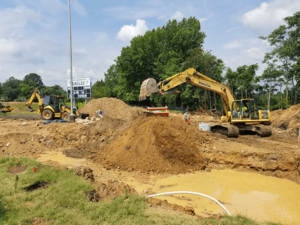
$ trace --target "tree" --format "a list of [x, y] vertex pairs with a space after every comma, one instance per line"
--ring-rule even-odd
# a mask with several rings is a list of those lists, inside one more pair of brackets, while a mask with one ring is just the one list
[[273, 63], [269, 63], [267, 68], [264, 70], [263, 75], [259, 78], [263, 81], [265, 81], [265, 85], [264, 86], [268, 91], [268, 110], [270, 110], [271, 97], [272, 97], [274, 91], [277, 91], [276, 87], [278, 84], [279, 78], [282, 76], [283, 72], [280, 68], [277, 68], [277, 65]]
[[[204, 40], [205, 34], [200, 31], [200, 21], [192, 17], [188, 19], [184, 18], [180, 23], [175, 20], [169, 21], [166, 25], [161, 28], [157, 28], [156, 30], [148, 31], [142, 36], [135, 37], [130, 41], [131, 45], [122, 49], [121, 54], [116, 61], [115, 72], [118, 82], [117, 87], [115, 82], [113, 82], [113, 86], [109, 86], [114, 90], [117, 89], [117, 96], [123, 100], [129, 102], [138, 101], [139, 92], [141, 83], [147, 78], [152, 77], [157, 80], [162, 80], [170, 76], [179, 72], [181, 68], [181, 64], [184, 63], [190, 49], [198, 47], [202, 45]], [[162, 97], [162, 99], [172, 99], [172, 97]], [[157, 100], [160, 98], [150, 98], [153, 100]]]
[[[285, 80], [285, 84], [286, 86], [285, 90], [286, 94], [286, 104], [288, 104], [288, 99], [289, 87], [290, 81], [294, 91], [294, 102], [296, 105], [296, 97], [297, 91], [295, 87], [295, 83], [296, 77], [293, 69], [295, 64], [297, 60], [300, 55], [300, 46], [299, 42], [300, 28], [300, 12], [296, 12], [293, 16], [284, 18], [287, 25], [282, 25], [278, 28], [273, 31], [269, 36], [265, 37], [260, 37], [261, 39], [266, 40], [275, 48], [269, 53], [266, 53], [263, 63], [268, 63], [268, 64], [272, 63], [277, 65], [278, 71], [283, 71], [283, 76]], [[291, 97], [293, 98], [293, 94]]]
[[51, 95], [58, 95], [62, 96], [62, 95], [66, 94], [66, 92], [62, 87], [58, 85], [53, 85], [55, 86], [46, 86], [42, 89], [40, 89], [40, 92], [42, 96]]
[[2, 87], [3, 95], [7, 97], [8, 101], [12, 101], [16, 99], [20, 93], [21, 91], [19, 85], [22, 81], [19, 80], [14, 78], [15, 77], [10, 77], [7, 81], [3, 83]]
[[37, 88], [41, 89], [45, 87], [45, 85], [43, 83], [41, 76], [35, 73], [31, 73], [27, 75], [26, 75], [23, 80], [24, 83], [28, 85], [32, 85], [32, 84]]
[[[92, 86], [92, 98], [96, 98], [95, 99], [99, 98], [104, 97], [104, 96], [102, 91], [105, 84], [103, 80], [99, 80], [101, 81], [96, 81]], [[105, 96], [105, 97], [109, 97], [110, 96]]]

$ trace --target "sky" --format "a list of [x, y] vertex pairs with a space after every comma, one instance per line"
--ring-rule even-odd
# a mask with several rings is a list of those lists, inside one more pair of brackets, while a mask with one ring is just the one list
[[[267, 1], [257, 0], [155, 0], [148, 1], [142, 0], [117, 0], [103, 1], [95, 0], [71, 0], [73, 64], [73, 78], [83, 78], [90, 77], [93, 83], [104, 78], [104, 74], [121, 52], [122, 48], [130, 45], [130, 41], [134, 36], [143, 35], [146, 31], [162, 27], [170, 20], [175, 19], [180, 22], [183, 17], [195, 17], [201, 21], [201, 29], [206, 35], [203, 47], [224, 61], [226, 66], [234, 70], [238, 67], [257, 63], [260, 67], [256, 75], [260, 75], [266, 66], [262, 63], [265, 53], [270, 52], [272, 49], [266, 41], [259, 39], [259, 36], [266, 36], [279, 26], [284, 24], [283, 18], [293, 15], [300, 7], [300, 0], [271, 0]], [[57, 84], [66, 89], [67, 79], [70, 75], [69, 55], [68, 0], [1, 0], [0, 5], [0, 82], [2, 83], [12, 76], [18, 79], [23, 79], [28, 73], [36, 73], [40, 75], [45, 85], [50, 86]]]

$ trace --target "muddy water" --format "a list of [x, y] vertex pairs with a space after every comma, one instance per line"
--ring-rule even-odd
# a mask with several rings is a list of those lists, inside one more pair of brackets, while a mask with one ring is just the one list
[[58, 164], [74, 167], [84, 165], [86, 160], [84, 159], [78, 159], [67, 157], [61, 152], [45, 151], [37, 160], [41, 162], [45, 162], [50, 160], [56, 162], [60, 163]]
[[[148, 185], [154, 192], [159, 193], [175, 191], [190, 191], [202, 193], [213, 197], [222, 202], [224, 206], [228, 209], [231, 214], [241, 213], [259, 221], [266, 220], [276, 222], [280, 222], [283, 224], [298, 224], [300, 220], [300, 185], [287, 180], [264, 176], [259, 174], [251, 173], [243, 173], [231, 170], [212, 170], [210, 173], [200, 172], [193, 174], [179, 175], [157, 179], [154, 185]], [[213, 213], [223, 213], [224, 211], [221, 207], [209, 199], [200, 196], [179, 194], [171, 196], [171, 195], [156, 197], [160, 199], [165, 199], [169, 202], [178, 204], [184, 206], [188, 205], [194, 207], [197, 214], [204, 216]], [[137, 181], [131, 179], [132, 181], [125, 182], [134, 187], [140, 193], [147, 188], [147, 185], [141, 184]]]

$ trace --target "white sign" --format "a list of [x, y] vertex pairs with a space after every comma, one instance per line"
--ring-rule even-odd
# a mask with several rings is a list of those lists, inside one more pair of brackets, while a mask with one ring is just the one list
[[[76, 78], [78, 79], [73, 79], [73, 98], [77, 99], [82, 98], [91, 98], [91, 78]], [[70, 79], [68, 79], [67, 82], [67, 92], [68, 98], [70, 98], [71, 92], [71, 87]]]
[[[76, 78], [78, 79], [73, 79], [73, 87], [86, 86], [91, 86], [91, 82], [90, 80], [92, 79], [88, 78]], [[70, 79], [67, 79], [67, 87], [71, 87], [71, 84]]]

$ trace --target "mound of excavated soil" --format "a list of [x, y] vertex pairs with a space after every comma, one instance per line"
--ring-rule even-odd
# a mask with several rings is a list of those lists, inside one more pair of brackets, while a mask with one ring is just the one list
[[104, 98], [94, 99], [92, 100], [86, 105], [79, 110], [79, 113], [85, 113], [90, 114], [90, 117], [98, 116], [97, 115], [99, 108], [102, 110], [104, 115], [109, 115], [109, 116], [125, 120], [135, 118], [143, 114], [144, 110], [140, 108], [136, 107], [131, 107], [121, 100], [114, 98], [108, 98]]
[[283, 129], [295, 128], [299, 128], [300, 126], [300, 104], [296, 105], [294, 105], [289, 108], [285, 110], [279, 110], [273, 111], [271, 112], [271, 116], [272, 126]]
[[182, 118], [176, 117], [145, 117], [139, 119], [130, 127], [99, 151], [94, 160], [103, 164], [108, 169], [115, 168], [128, 171], [137, 170], [144, 172], [154, 172], [161, 173], [165, 172], [170, 173], [182, 173], [194, 170], [205, 169], [205, 163], [202, 154], [202, 150], [210, 141], [207, 134], [200, 131], [193, 127], [186, 124]]

